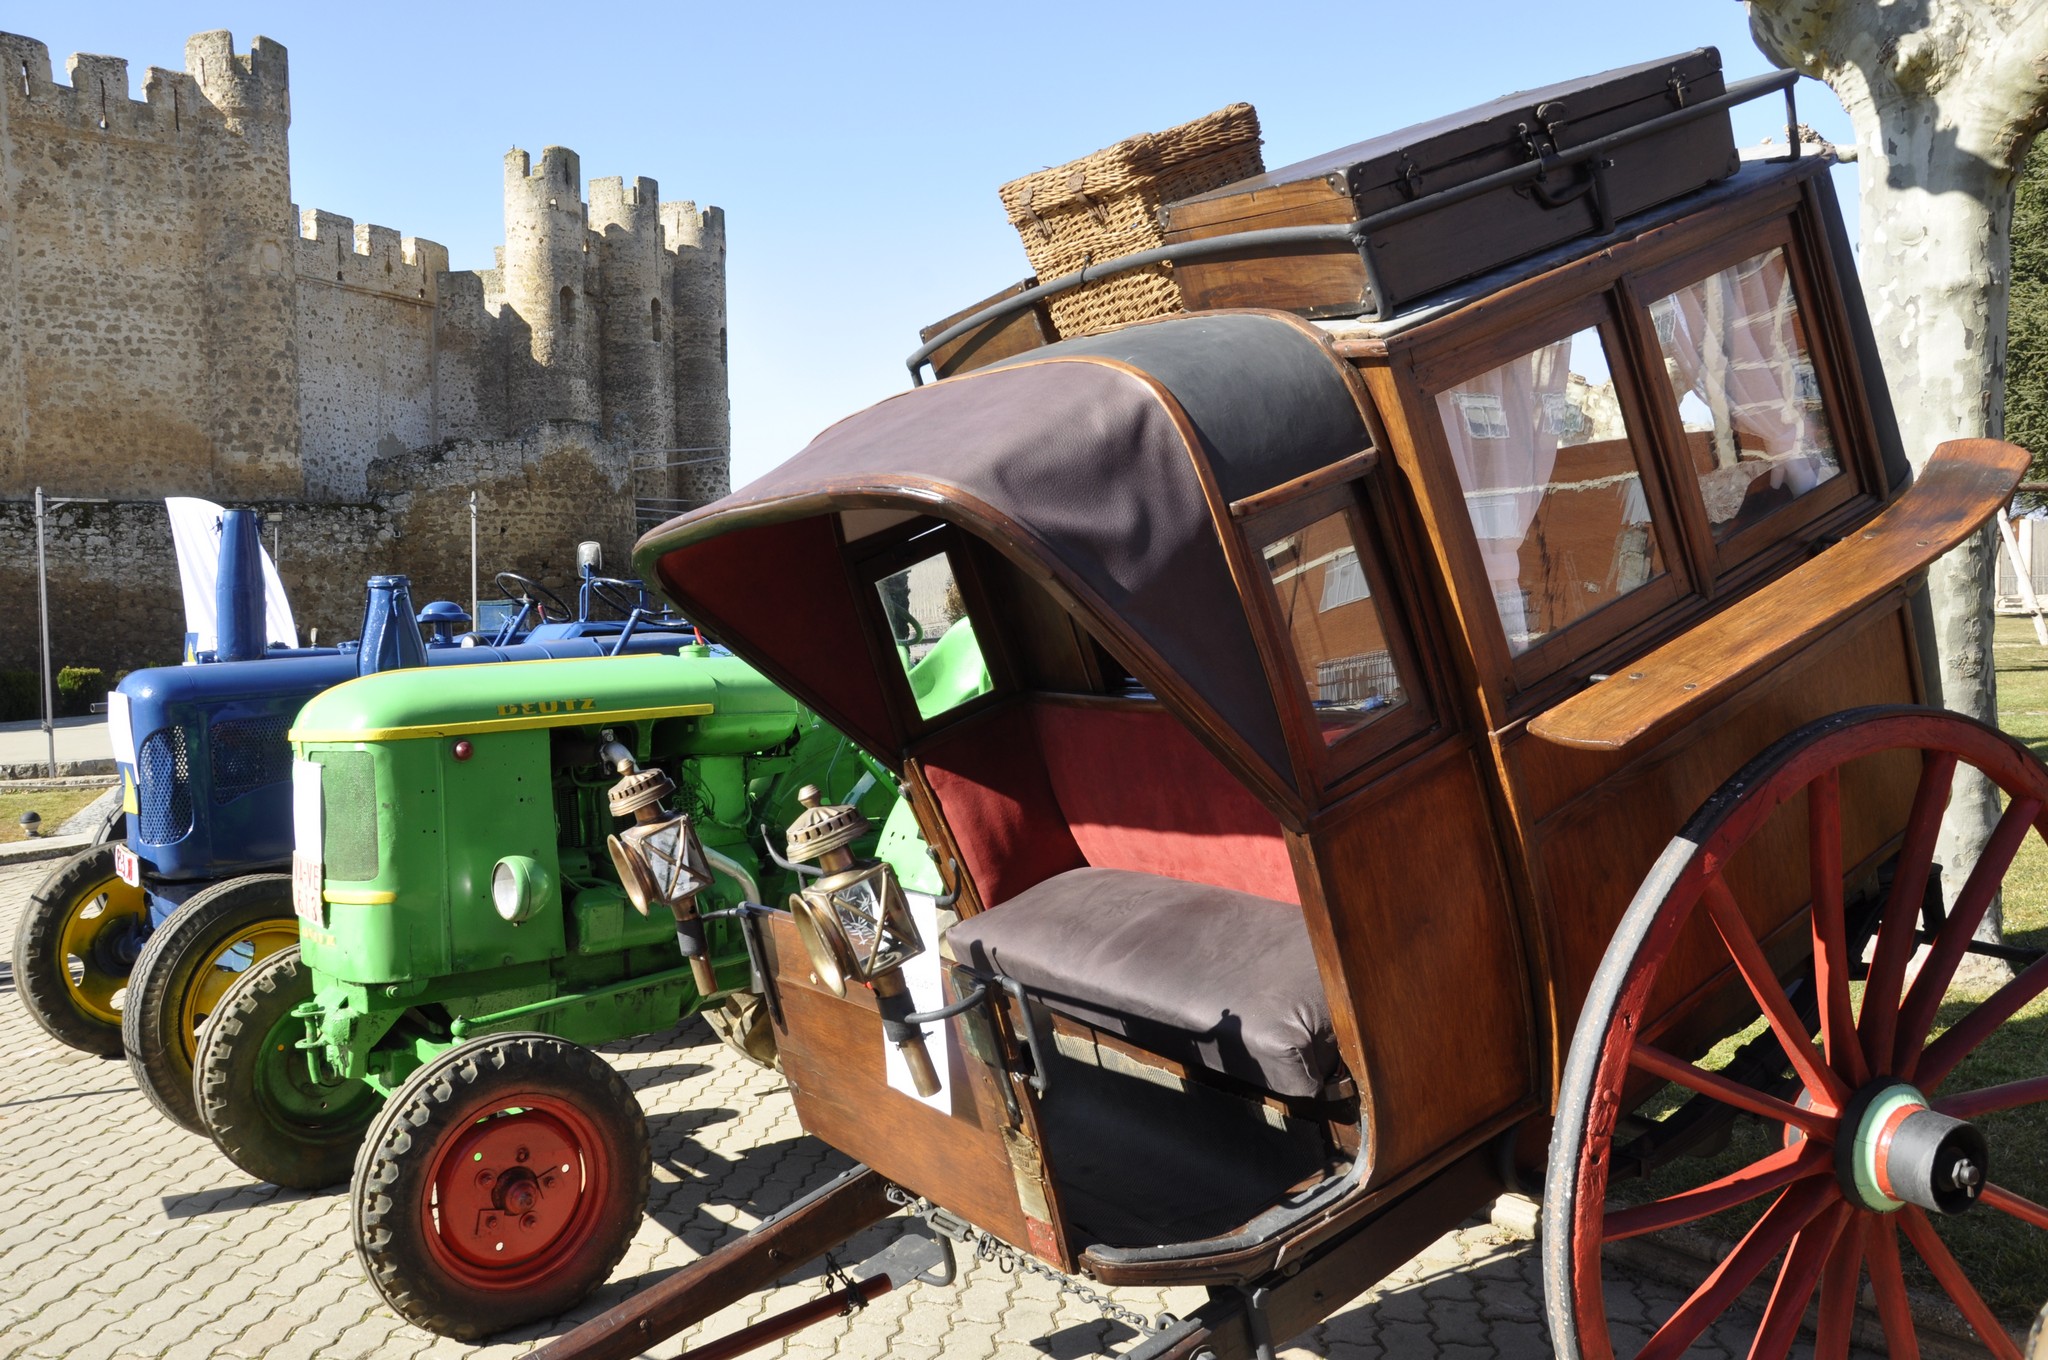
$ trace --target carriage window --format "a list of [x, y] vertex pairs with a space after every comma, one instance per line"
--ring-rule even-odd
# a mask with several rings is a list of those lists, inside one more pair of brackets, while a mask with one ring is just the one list
[[991, 679], [949, 557], [939, 551], [881, 579], [876, 584], [899, 659], [905, 670], [920, 717], [930, 720], [991, 689]]
[[1652, 303], [1651, 315], [1715, 538], [1723, 539], [1841, 473], [1841, 464], [1822, 400], [1784, 251], [1776, 247]]
[[1600, 332], [1590, 327], [1438, 394], [1438, 407], [1511, 653], [1519, 655], [1548, 635], [1664, 574], [1664, 569], [1640, 475], [1640, 460], [1625, 423]]
[[1349, 514], [1338, 511], [1263, 545], [1262, 552], [1325, 744], [1330, 744], [1376, 720], [1407, 698]]

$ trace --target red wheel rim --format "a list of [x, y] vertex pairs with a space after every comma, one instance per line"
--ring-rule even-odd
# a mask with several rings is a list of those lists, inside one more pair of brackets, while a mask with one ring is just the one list
[[516, 1092], [444, 1137], [436, 1147], [422, 1192], [421, 1221], [427, 1246], [436, 1264], [459, 1282], [473, 1289], [510, 1292], [530, 1288], [571, 1265], [594, 1237], [619, 1174], [610, 1145], [596, 1124], [570, 1103], [548, 1093]]
[[[1860, 1288], [1869, 1279], [1892, 1355], [1918, 1356], [1902, 1266], [1901, 1236], [1994, 1355], [2019, 1360], [2019, 1351], [1935, 1231], [1933, 1216], [1919, 1207], [1875, 1208], [1854, 1178], [1859, 1145], [1881, 1160], [1900, 1118], [1897, 1104], [1865, 1111], [1875, 1093], [1891, 1092], [1959, 1120], [2048, 1100], [2048, 1075], [1955, 1094], [1941, 1088], [1960, 1062], [2007, 1020], [2048, 990], [2048, 959], [2036, 960], [1928, 1043], [1943, 994], [2030, 829], [2048, 838], [2048, 772], [2012, 740], [1973, 722], [1937, 712], [1892, 710], [1850, 720], [1784, 752], [1728, 803], [1710, 807], [1687, 833], [1697, 845], [1639, 942], [1600, 1040], [1571, 1203], [1572, 1303], [1577, 1319], [1605, 1319], [1601, 1250], [1607, 1242], [1679, 1226], [1774, 1196], [1747, 1234], [1649, 1338], [1643, 1360], [1681, 1355], [1740, 1295], [1778, 1266], [1751, 1356], [1785, 1356], [1818, 1292], [1817, 1356], [1846, 1356]], [[1738, 977], [1786, 1050], [1803, 1091], [1798, 1105], [1707, 1071], [1641, 1038], [1652, 989], [1682, 929], [1703, 912]], [[1619, 1117], [1631, 1107], [1625, 1088], [1655, 1077], [1787, 1127], [1787, 1137], [1764, 1156], [1709, 1183], [1644, 1204], [1615, 1209], [1606, 1203], [1608, 1165]], [[1723, 872], [1775, 809], [1806, 795], [1812, 960], [1819, 999], [1818, 1043], [1794, 1010]], [[1853, 759], [1913, 749], [1924, 758], [1890, 889], [1881, 906], [1860, 1010], [1850, 990], [1850, 962], [1844, 942], [1841, 769]], [[1915, 973], [1909, 976], [1936, 837], [1958, 764], [1978, 769], [2004, 792], [2008, 807]], [[2048, 1209], [1992, 1182], [1981, 1187], [1973, 1213], [1999, 1213], [2048, 1232]], [[1614, 1354], [1605, 1326], [1579, 1327], [1580, 1355], [1599, 1360]], [[1888, 1188], [1889, 1163], [1878, 1160], [1873, 1179]]]

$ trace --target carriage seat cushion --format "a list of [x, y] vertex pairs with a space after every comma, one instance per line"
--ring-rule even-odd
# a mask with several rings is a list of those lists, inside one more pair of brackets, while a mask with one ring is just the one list
[[1128, 870], [1082, 867], [1059, 873], [989, 910], [960, 921], [946, 933], [953, 959], [980, 972], [1011, 977], [1050, 1009], [1157, 1053], [1230, 1076], [1285, 1097], [1313, 1098], [1336, 1072], [1339, 1060], [1330, 1014], [1300, 907], [1243, 892]]

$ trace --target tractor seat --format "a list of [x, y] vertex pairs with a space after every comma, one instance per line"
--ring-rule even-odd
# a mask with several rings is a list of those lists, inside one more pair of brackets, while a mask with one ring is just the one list
[[1300, 907], [1243, 892], [1128, 870], [1086, 867], [1064, 871], [949, 929], [945, 938], [954, 961], [980, 972], [1013, 978], [1052, 1011], [1126, 1039], [1140, 1048], [1292, 1098], [1316, 1098], [1340, 1066], [1330, 1013]]

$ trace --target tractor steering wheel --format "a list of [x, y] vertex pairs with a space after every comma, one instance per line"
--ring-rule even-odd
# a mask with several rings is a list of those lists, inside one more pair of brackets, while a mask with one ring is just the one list
[[640, 605], [641, 586], [639, 582], [617, 578], [594, 576], [585, 579], [584, 583], [591, 595], [616, 611], [623, 617], [629, 617]]
[[508, 571], [495, 573], [494, 583], [504, 597], [524, 605], [531, 605], [538, 611], [541, 624], [549, 622], [547, 603], [554, 606], [561, 621], [567, 621], [575, 617], [574, 611], [551, 589], [527, 577]]

